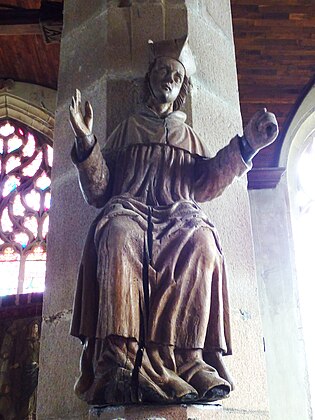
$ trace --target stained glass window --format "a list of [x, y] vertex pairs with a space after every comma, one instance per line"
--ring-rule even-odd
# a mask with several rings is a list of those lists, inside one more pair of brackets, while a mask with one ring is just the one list
[[50, 199], [50, 182], [53, 150], [50, 144], [43, 136], [20, 124], [9, 120], [1, 120], [0, 125], [0, 296], [11, 294], [17, 294], [43, 291], [44, 287], [46, 260], [46, 243], [48, 231]]

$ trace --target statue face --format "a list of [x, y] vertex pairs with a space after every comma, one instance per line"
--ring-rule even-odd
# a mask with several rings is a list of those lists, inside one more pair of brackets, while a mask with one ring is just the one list
[[156, 61], [154, 66], [150, 74], [149, 80], [152, 94], [158, 102], [163, 103], [173, 103], [176, 99], [180, 91], [184, 78], [185, 74], [185, 70], [182, 64], [176, 60], [168, 57], [159, 57]]

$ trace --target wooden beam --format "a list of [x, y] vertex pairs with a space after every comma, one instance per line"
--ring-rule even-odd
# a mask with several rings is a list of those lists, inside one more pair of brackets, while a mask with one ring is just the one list
[[278, 184], [281, 178], [285, 171], [285, 168], [281, 167], [272, 167], [268, 168], [254, 168], [247, 174], [248, 182], [248, 190], [257, 189], [266, 189], [275, 188]]
[[31, 35], [42, 34], [41, 28], [39, 22], [38, 23], [22, 24], [20, 24], [0, 25], [0, 36], [5, 36], [24, 35]]
[[45, 2], [41, 4], [41, 9], [4, 8], [0, 7], [0, 36], [32, 35], [41, 34], [44, 36], [46, 43], [57, 42], [60, 40], [62, 28], [63, 14], [62, 16], [63, 3]]
[[0, 26], [5, 25], [10, 25], [31, 24], [38, 23], [40, 18], [40, 9], [1, 9], [0, 18]]

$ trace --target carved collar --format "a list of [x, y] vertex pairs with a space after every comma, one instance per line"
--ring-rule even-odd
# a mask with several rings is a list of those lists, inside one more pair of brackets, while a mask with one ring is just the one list
[[183, 123], [185, 122], [187, 117], [185, 113], [181, 111], [174, 111], [166, 116], [167, 117], [161, 117], [151, 108], [146, 105], [141, 105], [137, 110], [137, 114], [145, 117], [150, 118], [164, 120], [175, 120], [179, 122], [179, 123]]

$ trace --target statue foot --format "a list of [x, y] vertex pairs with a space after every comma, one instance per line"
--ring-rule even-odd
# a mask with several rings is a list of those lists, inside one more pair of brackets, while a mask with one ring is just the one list
[[172, 372], [171, 377], [167, 382], [166, 389], [168, 394], [174, 402], [179, 403], [189, 403], [195, 401], [200, 397], [196, 389], [181, 378], [176, 374]]
[[154, 402], [158, 403], [165, 404], [169, 402], [169, 398], [167, 394], [155, 383], [152, 380], [141, 373], [139, 373], [139, 402]]
[[[168, 370], [165, 375], [157, 377], [155, 371], [151, 378], [148, 374], [153, 372], [144, 372], [139, 374], [139, 385], [143, 395], [142, 402], [158, 402], [166, 404], [175, 403], [189, 403], [195, 401], [200, 397], [196, 389], [186, 382], [175, 373]], [[151, 392], [153, 388], [154, 393]]]
[[229, 397], [229, 395], [230, 391], [224, 386], [216, 386], [206, 392], [205, 396], [198, 401], [213, 402], [224, 399]]
[[230, 393], [231, 389], [230, 384], [218, 375], [218, 374], [214, 369], [209, 366], [209, 368], [204, 368], [195, 373], [190, 379], [189, 383], [197, 389], [199, 394], [199, 401], [204, 401], [211, 402], [223, 399], [228, 397]]
[[151, 342], [148, 342], [146, 346], [143, 356], [142, 364], [140, 372], [142, 374], [151, 382], [160, 388], [167, 397], [164, 403], [189, 403], [199, 399], [199, 394], [195, 388], [177, 374], [174, 353], [174, 347], [169, 345], [163, 345]]
[[91, 386], [84, 396], [84, 400], [90, 405], [95, 405], [99, 406], [106, 405], [131, 404], [135, 402], [133, 399], [131, 386], [132, 376], [132, 371], [130, 370], [119, 367], [115, 367], [103, 373], [103, 375], [95, 378]]
[[[88, 391], [86, 395], [89, 404], [96, 405], [114, 405], [123, 404], [146, 403], [168, 404], [176, 402], [172, 396], [168, 394], [160, 383], [156, 383], [149, 377], [139, 372], [137, 384], [133, 381], [132, 370], [127, 369], [120, 367], [116, 367], [105, 373], [107, 374], [95, 380], [91, 387]], [[197, 390], [195, 391], [196, 397], [198, 396]], [[189, 389], [193, 389], [188, 384]]]
[[234, 390], [235, 386], [234, 381], [224, 363], [222, 353], [219, 351], [213, 351], [215, 352], [204, 353], [204, 358], [205, 362], [216, 369], [220, 377], [226, 380], [230, 385], [231, 386], [231, 390]]
[[228, 397], [231, 390], [230, 383], [220, 376], [215, 368], [207, 364], [202, 358], [201, 350], [195, 350], [181, 351], [177, 353], [178, 372], [181, 378], [187, 382], [198, 391], [199, 401], [208, 401], [210, 402], [219, 400]]

